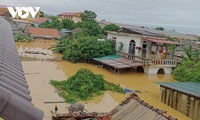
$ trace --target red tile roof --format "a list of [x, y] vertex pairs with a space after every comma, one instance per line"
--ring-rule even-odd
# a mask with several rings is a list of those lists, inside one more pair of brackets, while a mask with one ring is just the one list
[[76, 14], [80, 14], [82, 12], [65, 12], [57, 15], [60, 16], [75, 16]]
[[53, 38], [57, 38], [61, 37], [61, 36], [58, 30], [56, 29], [43, 28], [39, 28], [29, 27], [28, 30], [29, 34], [34, 37], [44, 37]]
[[0, 11], [0, 16], [4, 16], [7, 12], [8, 14], [8, 11]]
[[38, 18], [36, 19], [32, 22], [37, 23], [42, 23], [48, 21], [46, 20], [50, 20], [50, 18]]

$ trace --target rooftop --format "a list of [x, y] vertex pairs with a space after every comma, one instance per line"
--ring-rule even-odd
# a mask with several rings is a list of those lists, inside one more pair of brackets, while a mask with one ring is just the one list
[[78, 14], [81, 14], [81, 12], [65, 12], [57, 15], [60, 16], [74, 16]]
[[38, 18], [34, 20], [33, 23], [40, 23], [47, 22], [45, 21], [52, 19], [50, 18]]
[[162, 87], [164, 87], [172, 89], [176, 91], [182, 92], [184, 94], [190, 95], [200, 98], [200, 82], [155, 82], [158, 84]]
[[33, 35], [31, 36], [44, 37], [60, 37], [61, 36], [58, 30], [56, 29], [42, 28], [29, 27], [28, 30], [29, 34]]
[[146, 36], [150, 36], [161, 37], [165, 35], [161, 33], [159, 33], [156, 31], [150, 29], [144, 28], [126, 28], [122, 27], [122, 29], [118, 32], [121, 32], [133, 34], [137, 34]]
[[166, 112], [158, 109], [150, 105], [142, 100], [134, 93], [133, 94], [115, 108], [109, 113], [109, 116], [114, 120], [132, 120], [134, 118], [136, 120], [176, 120], [176, 119], [166, 114]]
[[6, 20], [1, 17], [0, 18], [0, 34], [1, 32], [0, 36], [0, 66], [0, 95], [0, 117], [1, 117], [7, 120], [42, 120], [43, 118], [44, 113], [40, 110], [35, 107], [34, 106], [31, 102], [32, 99], [30, 95], [30, 91], [28, 90], [28, 86], [24, 76], [24, 74], [20, 59], [18, 55], [14, 41], [14, 36], [13, 38], [12, 30], [10, 25]]
[[143, 37], [144, 40], [153, 42], [158, 43], [163, 43], [170, 44], [174, 44], [179, 45], [180, 43], [175, 42], [167, 40], [166, 38], [154, 37]]

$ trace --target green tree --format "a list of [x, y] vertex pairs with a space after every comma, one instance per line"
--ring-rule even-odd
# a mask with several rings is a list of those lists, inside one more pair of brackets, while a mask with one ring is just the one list
[[117, 31], [121, 28], [117, 25], [115, 24], [108, 24], [110, 25], [106, 25], [103, 29], [106, 31]]
[[44, 15], [45, 15], [43, 11], [40, 11], [39, 13], [39, 17], [44, 17]]
[[155, 30], [165, 31], [163, 30], [166, 30], [162, 27], [156, 27]]
[[94, 21], [95, 20], [97, 16], [95, 12], [87, 10], [85, 10], [81, 15], [83, 21]]
[[114, 92], [123, 93], [123, 89], [119, 86], [109, 82], [105, 81], [103, 76], [99, 74], [94, 74], [91, 70], [87, 69], [81, 69], [77, 71], [77, 73], [67, 79], [68, 80], [58, 81], [52, 80], [50, 81], [51, 85], [52, 85], [58, 89], [58, 94], [66, 100], [66, 102], [75, 102], [81, 100], [87, 100], [99, 95], [103, 93], [103, 91], [105, 91], [109, 90]]
[[64, 19], [62, 22], [63, 26], [63, 28], [67, 29], [71, 29], [70, 30], [75, 28], [75, 24], [74, 21], [68, 19]]
[[57, 45], [56, 51], [59, 52], [63, 53], [63, 59], [68, 60], [72, 62], [86, 62], [90, 60], [92, 58], [98, 57], [102, 57], [107, 55], [111, 55], [114, 54], [115, 51], [112, 45], [112, 41], [110, 40], [100, 41], [99, 42], [97, 37], [92, 37], [86, 36], [88, 37], [78, 37], [77, 39], [69, 40], [65, 40], [60, 41]]
[[58, 20], [56, 16], [51, 16], [51, 21], [47, 21], [39, 25], [40, 28], [52, 28], [60, 30], [63, 29], [63, 25], [61, 21]]
[[103, 32], [101, 28], [97, 22], [95, 21], [85, 21], [84, 23], [83, 21], [82, 29], [85, 36], [100, 36], [102, 33]]
[[173, 76], [175, 80], [182, 82], [200, 82], [200, 62], [198, 61], [199, 62], [188, 60], [190, 59], [185, 59], [180, 65], [179, 64], [177, 68], [175, 68], [175, 70], [173, 72]]

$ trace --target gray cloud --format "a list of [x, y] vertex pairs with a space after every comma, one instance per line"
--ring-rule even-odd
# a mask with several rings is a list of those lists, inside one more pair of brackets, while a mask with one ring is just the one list
[[[0, 4], [4, 4], [14, 6], [39, 6], [44, 11], [50, 14], [54, 14], [55, 15], [62, 12], [69, 11], [76, 11], [91, 10], [96, 12], [98, 16], [98, 19], [103, 19], [110, 20], [115, 22], [130, 23], [130, 24], [141, 23], [157, 24], [159, 25], [168, 24], [176, 26], [190, 26], [195, 28], [199, 27], [199, 30], [195, 32], [200, 34], [200, 17], [199, 13], [200, 9], [199, 4], [200, 6], [200, 0], [0, 0]], [[186, 32], [182, 30], [181, 32]]]

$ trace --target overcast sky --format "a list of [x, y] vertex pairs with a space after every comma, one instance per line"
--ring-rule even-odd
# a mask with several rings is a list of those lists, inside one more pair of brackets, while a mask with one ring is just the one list
[[41, 7], [41, 10], [49, 14], [55, 15], [62, 12], [69, 12], [89, 10], [93, 11], [98, 15], [98, 19], [106, 19], [107, 21], [125, 23], [139, 25], [163, 26], [169, 29], [173, 28], [180, 32], [195, 33], [200, 34], [200, 0], [0, 0], [0, 4], [8, 5], [13, 6], [24, 6]]

